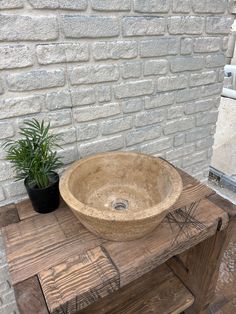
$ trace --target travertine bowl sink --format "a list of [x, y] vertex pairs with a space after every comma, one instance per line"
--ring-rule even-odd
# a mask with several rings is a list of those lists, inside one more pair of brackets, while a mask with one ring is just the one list
[[65, 171], [60, 181], [60, 191], [63, 198], [68, 205], [82, 224], [95, 234], [104, 238], [116, 241], [124, 241], [136, 239], [142, 237], [150, 232], [158, 226], [178, 198], [182, 190], [182, 181], [180, 176], [176, 170], [168, 163], [161, 159], [147, 155], [135, 153], [116, 152], [114, 153], [106, 153], [83, 159], [76, 162]]

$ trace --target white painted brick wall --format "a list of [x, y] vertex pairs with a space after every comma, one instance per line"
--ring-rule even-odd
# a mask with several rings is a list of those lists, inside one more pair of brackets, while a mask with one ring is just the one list
[[[7, 138], [14, 138], [25, 119], [30, 117], [43, 118], [50, 122], [54, 132], [61, 134], [63, 150], [59, 151], [66, 165], [81, 157], [103, 151], [114, 150], [126, 150], [139, 151], [155, 155], [161, 155], [200, 178], [204, 178], [210, 159], [223, 77], [222, 73], [229, 29], [233, 21], [230, 15], [230, 0], [201, 0], [197, 1], [183, 0], [70, 0], [2, 0], [0, 6], [0, 145]], [[22, 182], [13, 182], [13, 175], [8, 162], [4, 161], [5, 152], [0, 147], [0, 205], [21, 199], [25, 194]]]

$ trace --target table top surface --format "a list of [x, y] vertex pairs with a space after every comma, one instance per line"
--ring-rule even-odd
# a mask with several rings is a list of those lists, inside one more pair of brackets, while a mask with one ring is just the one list
[[85, 308], [99, 299], [108, 295], [128, 284], [162, 264], [170, 258], [187, 250], [226, 227], [228, 223], [228, 213], [206, 198], [215, 192], [179, 169], [183, 182], [184, 189], [179, 199], [174, 206], [173, 211], [152, 233], [141, 239], [128, 242], [113, 242], [97, 237], [87, 230], [77, 219], [63, 201], [59, 208], [52, 213], [41, 215], [34, 211], [28, 199], [16, 205], [16, 209], [19, 216], [19, 221], [2, 228], [11, 278], [17, 294], [26, 299], [25, 303], [28, 307], [26, 295], [21, 295], [27, 286], [31, 290], [30, 302], [37, 302], [41, 313], [71, 313]]

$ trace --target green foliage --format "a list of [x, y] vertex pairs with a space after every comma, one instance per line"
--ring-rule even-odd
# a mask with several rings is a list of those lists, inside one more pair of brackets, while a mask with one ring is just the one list
[[58, 158], [56, 151], [52, 151], [57, 147], [61, 147], [57, 143], [59, 138], [57, 135], [49, 134], [50, 122], [46, 126], [43, 120], [41, 123], [35, 119], [24, 121], [24, 126], [20, 128], [20, 132], [21, 138], [14, 141], [13, 140], [9, 140], [4, 143], [4, 147], [7, 153], [6, 159], [10, 161], [16, 172], [16, 176], [18, 180], [27, 178], [27, 181], [30, 186], [40, 188], [44, 188], [50, 185], [50, 179], [52, 176], [52, 172], [59, 168], [63, 164], [59, 156]]

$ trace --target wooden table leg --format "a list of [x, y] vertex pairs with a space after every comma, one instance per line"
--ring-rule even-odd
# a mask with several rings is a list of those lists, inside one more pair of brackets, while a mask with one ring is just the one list
[[168, 264], [174, 272], [183, 282], [193, 294], [195, 298], [195, 302], [193, 304], [185, 313], [190, 314], [205, 314], [207, 309], [214, 296], [217, 281], [219, 272], [219, 268], [222, 256], [229, 240], [228, 231], [228, 227], [225, 230], [217, 231], [215, 235], [192, 248], [181, 258], [181, 255], [168, 261]]

